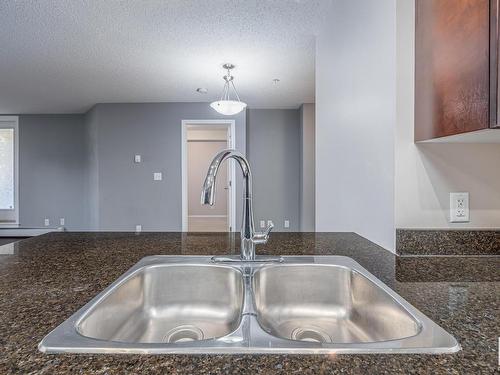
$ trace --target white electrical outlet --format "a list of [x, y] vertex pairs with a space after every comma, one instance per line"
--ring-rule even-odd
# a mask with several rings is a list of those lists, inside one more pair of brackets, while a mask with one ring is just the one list
[[450, 222], [454, 223], [461, 222], [470, 222], [469, 215], [469, 192], [457, 192], [455, 193], [450, 193]]
[[266, 225], [265, 224], [265, 220], [260, 220], [260, 228], [264, 229]]
[[50, 225], [50, 221], [49, 218], [45, 218], [44, 220], [44, 224], [45, 226], [49, 226]]
[[136, 225], [135, 228], [135, 232], [138, 233], [142, 231], [142, 225]]
[[161, 181], [162, 179], [162, 173], [160, 172], [155, 172], [153, 178], [154, 176], [154, 181]]
[[284, 220], [284, 228], [289, 228], [290, 226], [290, 221], [288, 220]]
[[269, 226], [273, 225], [273, 224], [272, 220], [268, 220], [267, 222], [267, 226]]
[[134, 162], [137, 163], [141, 163], [141, 156], [140, 154], [136, 154], [134, 157]]
[[60, 225], [63, 226], [65, 225], [65, 218], [60, 218]]

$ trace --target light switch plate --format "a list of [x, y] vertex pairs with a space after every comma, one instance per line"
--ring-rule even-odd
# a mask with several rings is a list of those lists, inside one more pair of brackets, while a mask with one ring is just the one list
[[153, 178], [154, 176], [154, 181], [161, 181], [162, 179], [162, 173], [160, 172], [155, 172]]
[[290, 226], [290, 221], [288, 220], [284, 220], [284, 228], [289, 228]]
[[49, 218], [45, 218], [44, 220], [44, 224], [45, 226], [49, 226], [50, 225], [50, 221]]
[[450, 222], [454, 223], [463, 222], [470, 222], [469, 213], [469, 192], [454, 192], [450, 194]]
[[65, 218], [60, 218], [60, 225], [63, 226], [65, 225]]
[[141, 163], [141, 155], [137, 154], [134, 156], [134, 162], [137, 163]]
[[265, 220], [260, 220], [260, 228], [264, 229], [266, 227], [265, 222]]

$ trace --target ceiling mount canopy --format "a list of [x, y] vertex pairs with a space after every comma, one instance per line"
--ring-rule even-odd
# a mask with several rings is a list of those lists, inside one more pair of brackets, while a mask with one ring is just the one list
[[[223, 76], [224, 81], [225, 81], [223, 90], [220, 99], [211, 103], [210, 106], [216, 111], [221, 114], [229, 116], [239, 113], [246, 108], [247, 104], [241, 101], [235, 87], [234, 82], [234, 77], [230, 71], [236, 67], [233, 64], [227, 63], [222, 66], [226, 71], [227, 69], [227, 74]], [[231, 90], [234, 94], [234, 98], [231, 94]]]

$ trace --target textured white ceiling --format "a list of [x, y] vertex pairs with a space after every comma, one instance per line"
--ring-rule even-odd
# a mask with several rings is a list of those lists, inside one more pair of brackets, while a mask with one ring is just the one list
[[[252, 107], [297, 107], [301, 102], [314, 102], [314, 77], [315, 35], [331, 0], [110, 0], [0, 0], [0, 113], [48, 113], [83, 112], [96, 103], [111, 102], [190, 101], [212, 101], [219, 95], [223, 85], [221, 64], [227, 61], [236, 64], [235, 82], [241, 98]], [[195, 92], [197, 87], [206, 87], [209, 91], [205, 95]], [[272, 83], [274, 77], [281, 80], [277, 86]]]

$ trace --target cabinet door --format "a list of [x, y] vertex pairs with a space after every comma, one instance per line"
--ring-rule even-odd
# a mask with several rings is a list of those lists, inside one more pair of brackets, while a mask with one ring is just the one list
[[490, 0], [416, 0], [415, 91], [415, 141], [424, 140], [489, 128], [490, 111]]
[[499, 76], [499, 52], [500, 30], [499, 18], [500, 10], [500, 0], [490, 0], [490, 128], [500, 128], [500, 113]]

